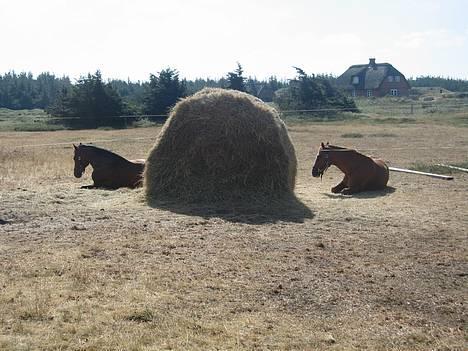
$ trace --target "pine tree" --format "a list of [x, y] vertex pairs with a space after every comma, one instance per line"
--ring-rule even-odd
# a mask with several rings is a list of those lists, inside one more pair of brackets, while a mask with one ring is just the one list
[[62, 90], [62, 93], [51, 112], [56, 115], [61, 116], [78, 117], [75, 119], [66, 121], [69, 126], [83, 128], [96, 128], [102, 126], [122, 127], [125, 126], [125, 120], [118, 117], [123, 113], [124, 105], [121, 98], [109, 83], [104, 83], [99, 70], [95, 74], [80, 78], [77, 83], [69, 90]]
[[242, 67], [238, 61], [237, 64], [237, 68], [233, 71], [235, 72], [228, 72], [227, 77], [228, 84], [226, 88], [246, 92], [245, 79], [242, 75], [243, 71]]
[[167, 68], [159, 72], [158, 76], [151, 74], [149, 83], [145, 94], [143, 110], [146, 114], [155, 115], [165, 115], [169, 112], [170, 108], [174, 106], [178, 100], [186, 95], [186, 86], [185, 81], [179, 79], [179, 73], [175, 69]]

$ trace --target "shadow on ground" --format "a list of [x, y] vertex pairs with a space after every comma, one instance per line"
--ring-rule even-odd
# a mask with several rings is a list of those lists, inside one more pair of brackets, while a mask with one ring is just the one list
[[333, 199], [338, 199], [340, 200], [356, 198], [361, 199], [366, 199], [382, 197], [388, 196], [396, 191], [396, 188], [389, 186], [385, 188], [385, 189], [377, 191], [367, 191], [350, 195], [337, 194], [329, 193], [322, 193], [326, 196]]
[[312, 219], [314, 216], [312, 211], [298, 199], [293, 195], [284, 198], [278, 199], [241, 201], [231, 202], [207, 202], [185, 203], [179, 201], [169, 200], [153, 200], [148, 204], [152, 207], [186, 215], [199, 216], [206, 219], [215, 218], [219, 218], [231, 222], [251, 224], [263, 224], [280, 222], [287, 222], [302, 223], [307, 219]]

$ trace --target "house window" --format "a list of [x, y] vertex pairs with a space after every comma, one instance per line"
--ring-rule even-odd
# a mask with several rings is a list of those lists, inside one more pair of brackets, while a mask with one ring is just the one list
[[352, 80], [352, 84], [359, 84], [359, 77], [357, 76], [353, 76]]
[[372, 90], [367, 90], [367, 97], [372, 97], [373, 95]]
[[399, 94], [398, 89], [391, 89], [390, 92], [391, 95], [394, 96], [398, 96]]
[[393, 82], [394, 78], [393, 76], [388, 76], [388, 80], [389, 82]]
[[394, 79], [395, 77], [395, 82], [400, 82], [400, 76], [395, 76]]

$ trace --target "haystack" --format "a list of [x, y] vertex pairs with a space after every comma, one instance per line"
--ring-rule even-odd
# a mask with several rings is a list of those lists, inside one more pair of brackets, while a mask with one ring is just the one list
[[196, 201], [229, 201], [233, 200], [250, 201], [254, 199], [277, 198], [292, 194], [294, 189], [297, 163], [294, 149], [284, 124], [275, 109], [252, 96], [242, 92], [219, 89], [205, 89], [181, 101], [175, 106], [160, 133], [147, 159], [144, 177], [146, 198], [150, 202], [157, 200]]

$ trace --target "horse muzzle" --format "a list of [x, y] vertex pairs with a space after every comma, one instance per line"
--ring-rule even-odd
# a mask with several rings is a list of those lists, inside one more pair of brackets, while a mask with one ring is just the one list
[[75, 168], [74, 172], [74, 176], [77, 178], [81, 178], [82, 174], [83, 176], [84, 170], [76, 170]]
[[318, 177], [322, 175], [323, 173], [324, 172], [319, 172], [321, 171], [317, 168], [312, 168], [312, 176], [314, 177]]

